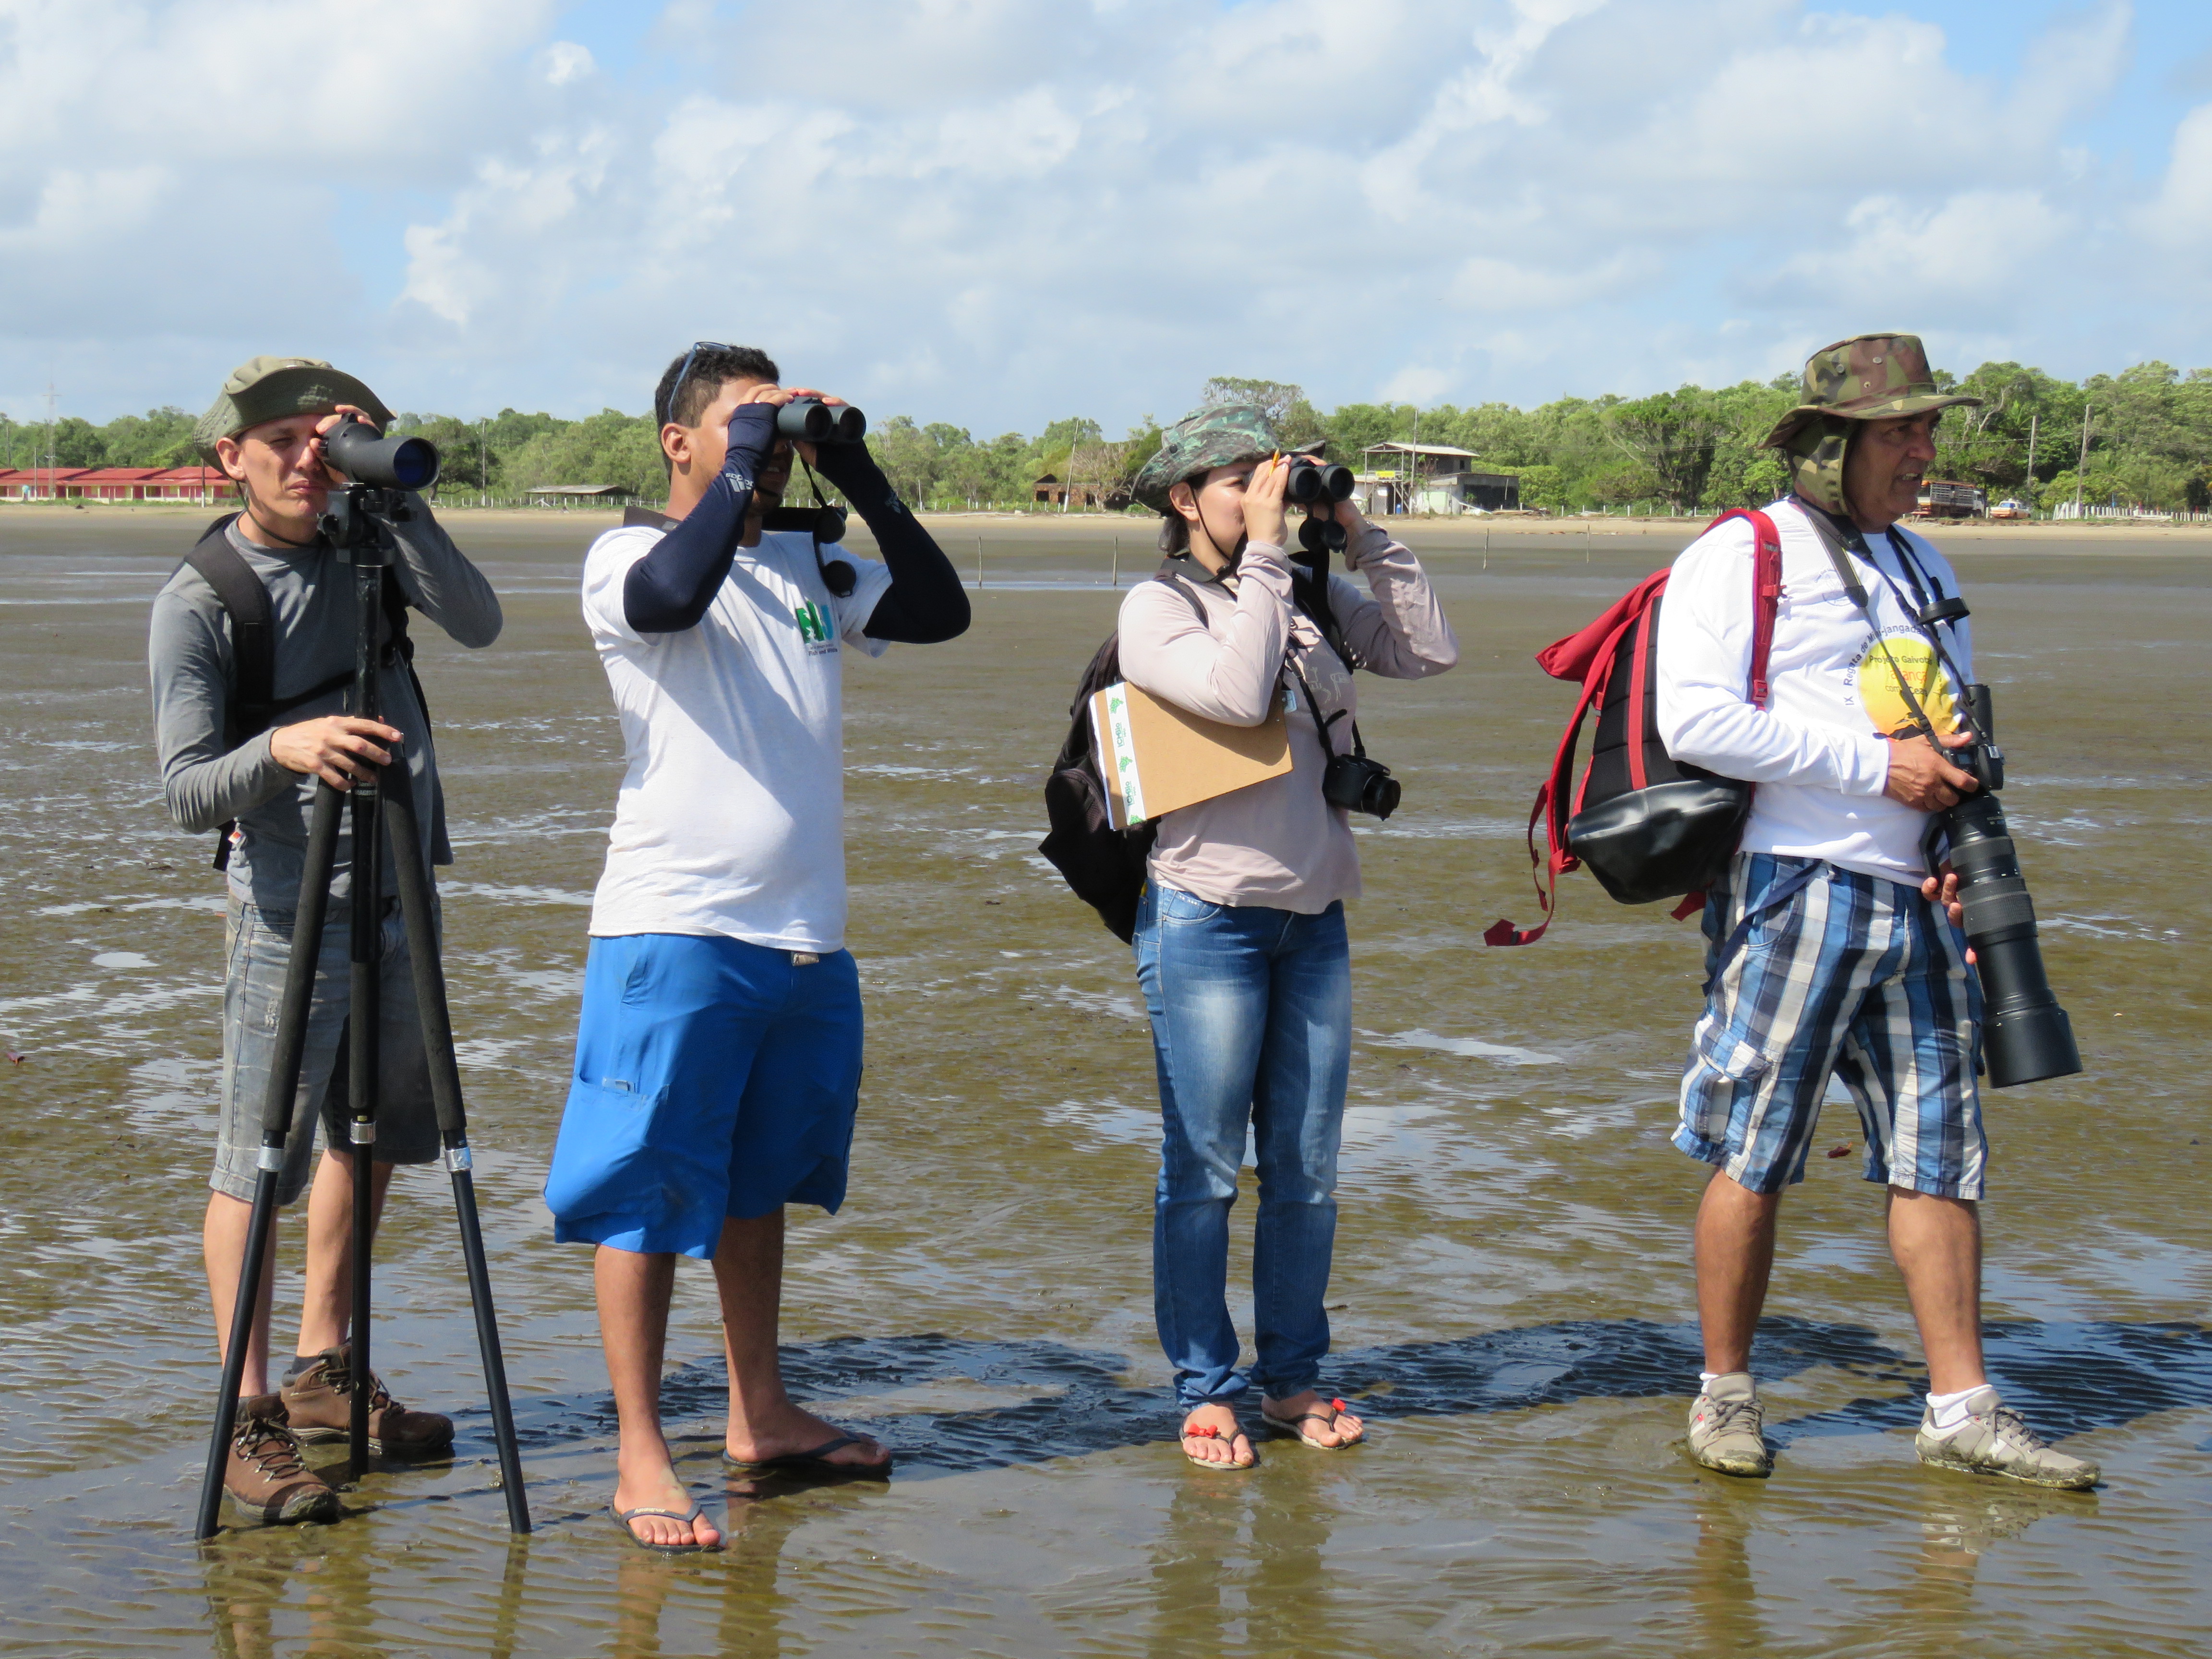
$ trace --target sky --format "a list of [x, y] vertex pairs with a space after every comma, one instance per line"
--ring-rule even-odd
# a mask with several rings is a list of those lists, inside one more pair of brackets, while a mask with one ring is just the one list
[[364, 377], [393, 408], [428, 412], [643, 410], [659, 368], [699, 337], [764, 346], [795, 383], [988, 435], [1088, 414], [1111, 433], [1185, 411], [1215, 374], [1296, 380], [1323, 408], [1360, 399], [1518, 403], [1772, 377], [1829, 341], [1875, 329], [1917, 331], [1945, 368], [2012, 357], [2071, 379], [2148, 359], [2212, 365], [2212, 7], [2203, 0], [1923, 0], [1816, 5], [1786, 0], [0, 0], [0, 411], [106, 418], [168, 403], [203, 409], [234, 363], [259, 352], [324, 357]]

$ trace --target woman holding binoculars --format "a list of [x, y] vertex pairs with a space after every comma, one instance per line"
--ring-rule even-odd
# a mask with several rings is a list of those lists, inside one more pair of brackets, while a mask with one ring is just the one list
[[[1129, 684], [1206, 720], [1255, 727], [1283, 711], [1293, 764], [1291, 772], [1161, 816], [1133, 943], [1154, 1039], [1163, 1117], [1163, 1161], [1155, 1200], [1154, 1269], [1157, 1329], [1174, 1370], [1186, 1457], [1210, 1471], [1249, 1468], [1257, 1460], [1234, 1407], [1256, 1382], [1263, 1421], [1322, 1449], [1356, 1444], [1364, 1425], [1316, 1389], [1330, 1334], [1324, 1305], [1335, 1228], [1334, 1188], [1351, 1039], [1350, 969], [1343, 904], [1361, 885], [1347, 808], [1388, 814], [1397, 787], [1358, 744], [1352, 669], [1417, 679], [1452, 667], [1458, 646], [1415, 556], [1350, 505], [1348, 475], [1285, 456], [1269, 416], [1255, 405], [1202, 410], [1172, 426], [1135, 481], [1136, 499], [1162, 513], [1167, 580], [1141, 582], [1121, 606], [1120, 669]], [[1260, 1182], [1254, 1271], [1256, 1363], [1244, 1370], [1226, 1300], [1228, 1228], [1249, 1125]], [[1287, 557], [1285, 497], [1296, 464], [1311, 547], [1332, 527], [1370, 592]]]

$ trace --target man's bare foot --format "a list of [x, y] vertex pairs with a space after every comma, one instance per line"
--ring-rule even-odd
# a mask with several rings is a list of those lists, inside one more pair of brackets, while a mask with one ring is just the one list
[[[622, 1459], [613, 1507], [623, 1513], [640, 1508], [672, 1510], [679, 1517], [692, 1509], [696, 1501], [677, 1476], [664, 1453], [655, 1462], [640, 1456], [634, 1472], [628, 1458]], [[687, 1522], [670, 1516], [646, 1515], [634, 1516], [626, 1525], [639, 1542], [660, 1547], [693, 1545], [708, 1548], [721, 1543], [721, 1533], [703, 1513]]]
[[1286, 1400], [1276, 1401], [1262, 1395], [1261, 1415], [1272, 1425], [1296, 1435], [1307, 1443], [1331, 1449], [1353, 1444], [1364, 1438], [1364, 1422], [1342, 1407], [1342, 1401], [1323, 1400], [1316, 1390], [1309, 1389]]
[[1234, 1468], [1251, 1468], [1257, 1461], [1249, 1439], [1242, 1430], [1233, 1409], [1225, 1405], [1207, 1402], [1194, 1409], [1186, 1416], [1181, 1444], [1185, 1455], [1194, 1461]]
[[[757, 1463], [810, 1452], [847, 1434], [846, 1431], [787, 1401], [743, 1421], [732, 1415], [726, 1439], [726, 1454], [738, 1463]], [[822, 1459], [826, 1467], [858, 1471], [888, 1469], [892, 1455], [872, 1437], [858, 1436], [855, 1443], [839, 1447]]]

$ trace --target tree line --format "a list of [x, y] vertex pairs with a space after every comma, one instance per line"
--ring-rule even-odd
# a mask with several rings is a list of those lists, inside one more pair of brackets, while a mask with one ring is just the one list
[[[1498, 402], [1470, 406], [1357, 403], [1320, 412], [1295, 384], [1217, 376], [1202, 391], [1206, 404], [1253, 400], [1268, 406], [1291, 444], [1325, 443], [1330, 457], [1361, 468], [1364, 447], [1387, 440], [1447, 445], [1474, 452], [1467, 469], [1517, 476], [1524, 505], [1556, 513], [1623, 506], [1689, 513], [1759, 504], [1779, 495], [1786, 477], [1778, 456], [1751, 447], [1798, 398], [1796, 375], [1711, 390], [1692, 386], [1641, 398], [1564, 398], [1527, 410]], [[1962, 378], [1938, 370], [1939, 386], [1981, 395], [1984, 405], [1946, 413], [1932, 476], [1973, 483], [2045, 510], [2068, 501], [2159, 510], [2212, 507], [2212, 368], [2183, 372], [2155, 362], [2072, 383], [2010, 362], [1986, 363]], [[939, 511], [1034, 507], [1042, 486], [1109, 507], [1127, 504], [1129, 481], [1161, 441], [1159, 426], [1149, 416], [1117, 441], [1086, 416], [1056, 420], [1032, 437], [1015, 431], [978, 440], [965, 428], [899, 416], [873, 424], [867, 441], [905, 500]], [[665, 477], [652, 418], [610, 410], [576, 421], [508, 410], [480, 420], [404, 413], [394, 428], [434, 441], [444, 455], [441, 496], [515, 499], [534, 486], [605, 484], [645, 501], [665, 497]], [[106, 466], [189, 465], [192, 414], [169, 406], [95, 425], [74, 416], [47, 425], [0, 417], [0, 466]]]

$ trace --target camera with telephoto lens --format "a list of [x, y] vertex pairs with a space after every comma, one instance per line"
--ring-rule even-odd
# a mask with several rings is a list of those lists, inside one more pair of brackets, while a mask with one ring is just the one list
[[1289, 502], [1313, 506], [1327, 506], [1349, 498], [1354, 487], [1354, 477], [1350, 469], [1341, 465], [1319, 462], [1303, 455], [1291, 457], [1284, 495]]
[[1948, 861], [1958, 878], [1964, 932], [1974, 953], [1984, 995], [1983, 1046], [1990, 1084], [1999, 1088], [2078, 1073], [2083, 1069], [2068, 1016], [2050, 987], [2040, 953], [2034, 909], [1996, 793], [2004, 783], [2003, 757], [1994, 741], [1993, 702], [1986, 684], [1967, 686], [1975, 741], [1944, 756], [1981, 786], [1947, 809], [1932, 814], [1922, 841], [1924, 866], [1932, 873], [1939, 868], [1940, 842], [1948, 842]]
[[378, 488], [418, 491], [434, 485], [440, 473], [441, 459], [435, 447], [422, 438], [380, 436], [356, 416], [346, 415], [322, 437], [326, 463], [354, 482]]
[[862, 441], [866, 429], [866, 420], [861, 410], [849, 405], [832, 406], [816, 398], [799, 398], [778, 408], [775, 428], [781, 437], [816, 443], [857, 443]]

